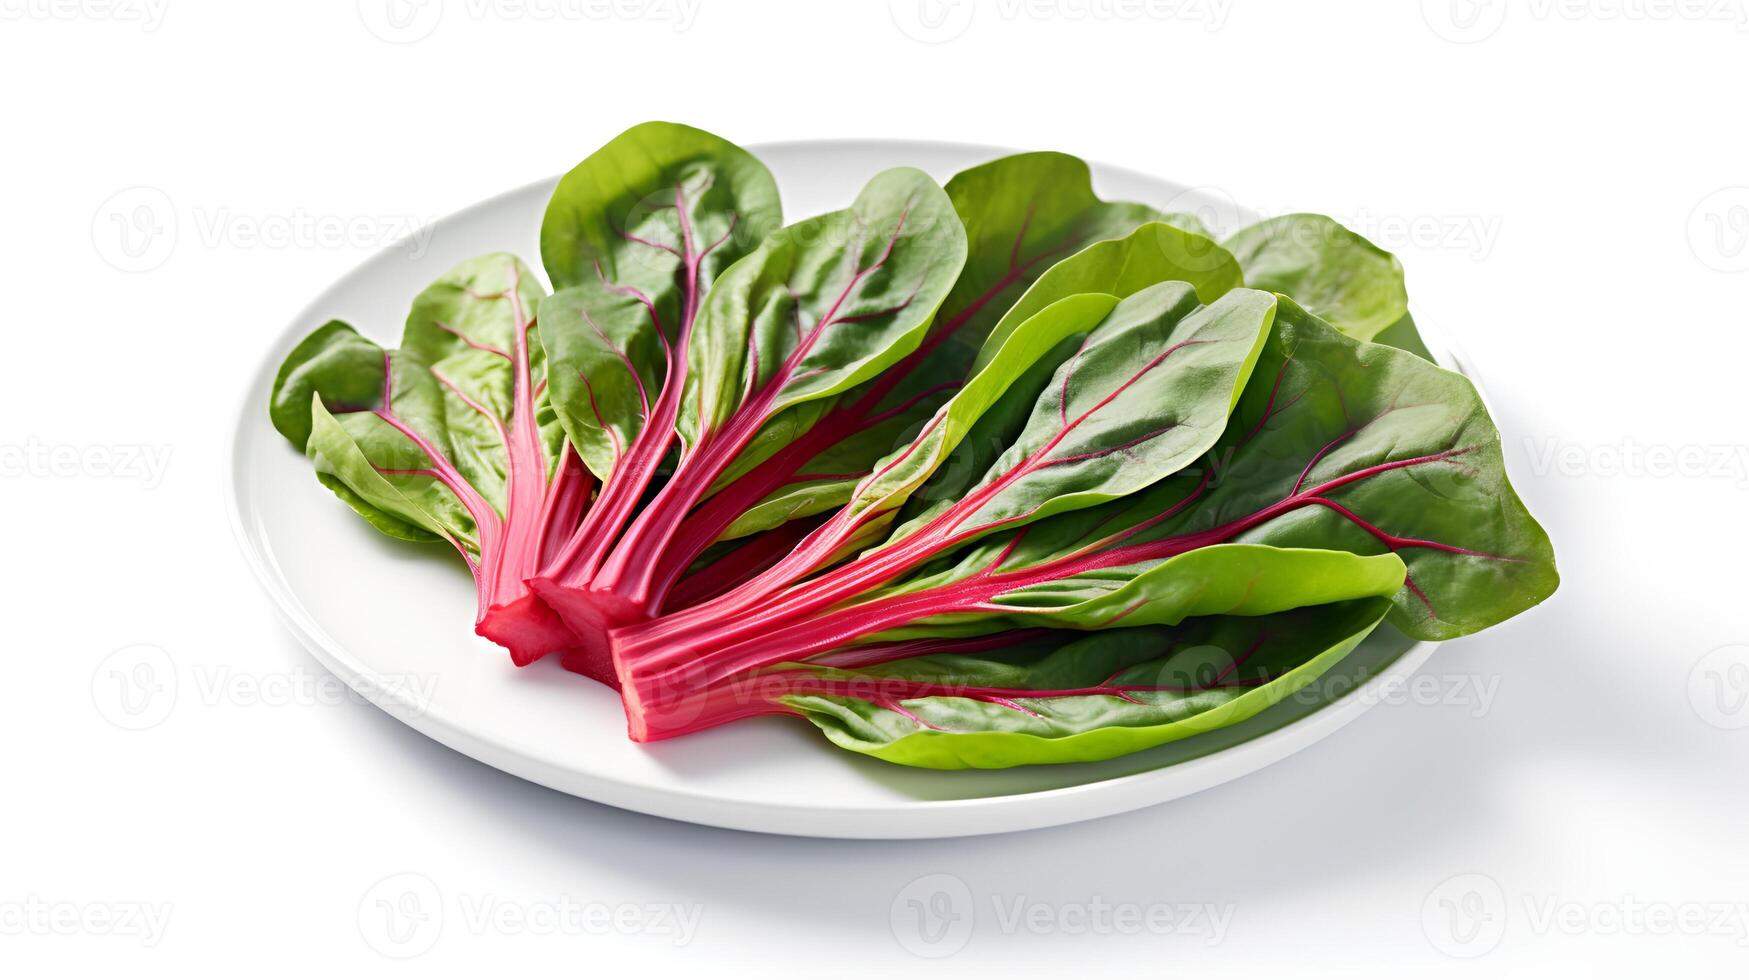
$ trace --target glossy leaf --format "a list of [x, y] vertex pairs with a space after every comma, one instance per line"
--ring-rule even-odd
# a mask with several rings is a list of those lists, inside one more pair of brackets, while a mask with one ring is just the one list
[[[568, 433], [592, 471], [606, 481], [630, 453], [638, 463], [611, 492], [634, 497], [641, 494], [671, 438], [679, 390], [663, 395], [673, 360], [683, 365], [691, 324], [717, 276], [781, 223], [777, 190], [766, 168], [748, 152], [710, 133], [670, 123], [647, 123], [627, 130], [565, 175], [555, 189], [541, 228], [542, 254], [551, 280], [562, 289], [540, 306], [543, 340], [553, 364], [553, 400]], [[655, 431], [640, 444], [639, 437], [653, 418]]]
[[[857, 496], [776, 565], [716, 602], [669, 622], [668, 631], [793, 602], [795, 594], [776, 601], [777, 590], [831, 562], [896, 513], [912, 493], [940, 469], [992, 407], [1000, 407], [1005, 448], [981, 478], [969, 481], [895, 531], [881, 547], [848, 566], [828, 587], [838, 600], [918, 566], [946, 549], [1064, 511], [1089, 507], [1138, 490], [1195, 461], [1218, 438], [1267, 334], [1274, 307], [1272, 295], [1248, 290], [1233, 292], [1205, 308], [1187, 283], [1167, 281], [1118, 301], [1098, 293], [1075, 296], [1053, 303], [1015, 330], [989, 342], [999, 348], [965, 388], [944, 406], [916, 438], [887, 459], [858, 487]], [[1032, 404], [1015, 426], [1005, 420], [1021, 406], [1003, 399], [1016, 379], [1025, 381], [1018, 395]], [[1042, 390], [1030, 378], [1040, 366], [1053, 373]]]
[[1178, 621], [1187, 615], [1258, 614], [1382, 593], [1393, 595], [1392, 621], [1415, 637], [1439, 639], [1475, 631], [1529, 608], [1552, 592], [1557, 582], [1548, 541], [1505, 480], [1497, 435], [1468, 381], [1408, 353], [1348, 338], [1280, 297], [1280, 310], [1252, 377], [1205, 464], [1099, 507], [1075, 511], [985, 539], [951, 559], [895, 584], [891, 577], [912, 565], [881, 558], [906, 552], [906, 538], [744, 609], [761, 624], [756, 632], [728, 624], [705, 628], [682, 625], [709, 619], [712, 603], [698, 606], [676, 622], [627, 631], [619, 654], [635, 734], [660, 738], [672, 715], [741, 673], [819, 655], [846, 643], [883, 637], [936, 636], [1039, 626], [1091, 629]]
[[1402, 267], [1396, 258], [1327, 216], [1311, 214], [1292, 214], [1261, 221], [1242, 229], [1222, 243], [1243, 268], [1246, 286], [1282, 293], [1351, 337], [1368, 341], [1406, 316], [1408, 308]]
[[676, 429], [685, 445], [674, 475], [631, 525], [586, 584], [574, 577], [554, 584], [582, 595], [550, 596], [564, 614], [577, 620], [598, 617], [613, 622], [650, 615], [667, 590], [661, 562], [686, 516], [752, 448], [761, 430], [774, 425], [793, 433], [796, 407], [810, 404], [823, 411], [829, 400], [884, 371], [917, 347], [957, 276], [966, 256], [965, 234], [944, 191], [920, 171], [901, 167], [875, 176], [850, 207], [780, 229], [722, 275], [709, 296], [687, 350], [688, 367]]
[[[820, 513], [849, 501], [856, 485], [888, 452], [912, 438], [965, 379], [979, 347], [1010, 304], [1059, 259], [1094, 241], [1127, 235], [1139, 225], [1156, 221], [1195, 221], [1187, 216], [1163, 215], [1141, 204], [1101, 201], [1092, 190], [1089, 171], [1082, 161], [1060, 153], [1027, 153], [1000, 158], [957, 174], [944, 188], [968, 234], [967, 262], [922, 345], [888, 371], [841, 397], [821, 419], [817, 403], [792, 411], [792, 434], [755, 446], [725, 472], [731, 482], [689, 517], [662, 562], [664, 576], [671, 581], [713, 540], [758, 532], [784, 520]], [[1220, 252], [1211, 239], [1192, 249], [1189, 237], [1180, 235], [1189, 251]], [[779, 435], [781, 418], [761, 432], [759, 439]], [[1228, 261], [1230, 285], [1238, 282], [1237, 265]]]
[[543, 293], [526, 267], [509, 255], [490, 255], [458, 265], [415, 299], [398, 351], [386, 351], [341, 322], [328, 322], [299, 344], [281, 367], [270, 402], [270, 414], [279, 430], [313, 460], [320, 480], [381, 531], [408, 540], [448, 540], [463, 553], [479, 584], [478, 631], [506, 645], [520, 664], [573, 642], [557, 619], [529, 595], [523, 581], [577, 519], [589, 487], [544, 394], [545, 364], [531, 314]]
[[786, 691], [773, 700], [809, 719], [840, 747], [899, 764], [941, 769], [988, 768], [1104, 760], [1239, 723], [1299, 692], [1343, 658], [1373, 630], [1389, 606], [1375, 598], [1302, 609], [1260, 617], [1223, 616], [1188, 620], [1178, 627], [1120, 629], [1091, 634], [1051, 634], [993, 653], [924, 655], [853, 669], [793, 667], [771, 671], [760, 683]]
[[746, 438], [789, 406], [842, 393], [894, 363], [917, 346], [965, 260], [965, 234], [944, 192], [923, 172], [902, 167], [876, 175], [849, 209], [810, 219], [775, 232], [746, 258], [727, 271], [709, 297], [691, 347], [685, 394], [677, 428], [689, 448], [715, 436], [740, 412]]

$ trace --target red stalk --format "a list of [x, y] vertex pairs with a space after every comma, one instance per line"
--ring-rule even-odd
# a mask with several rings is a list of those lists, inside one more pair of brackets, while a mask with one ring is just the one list
[[[838, 314], [862, 281], [886, 262], [904, 229], [905, 219], [902, 214], [879, 258], [856, 272], [827, 310], [762, 386], [748, 393], [722, 427], [704, 433], [681, 460], [673, 475], [646, 508], [629, 517], [648, 480], [633, 495], [614, 486], [621, 472], [617, 467], [602, 495], [610, 509], [597, 527], [578, 532], [592, 536], [529, 583], [582, 639], [583, 650], [565, 659], [566, 667], [610, 683], [616, 678], [609, 658], [607, 632], [617, 626], [641, 621], [653, 613], [653, 585], [657, 563], [685, 518], [773, 416], [779, 397], [827, 330], [836, 324], [855, 322]], [[684, 240], [691, 287], [680, 342], [669, 354], [669, 370], [658, 405], [672, 397], [672, 408], [657, 410], [641, 431], [637, 443], [660, 444], [661, 452], [647, 452], [643, 458], [652, 473], [674, 436], [673, 425], [685, 371], [684, 344], [697, 309], [696, 266], [688, 230]], [[758, 350], [749, 347], [750, 381], [758, 375]], [[615, 533], [629, 516], [623, 535]]]
[[[1012, 542], [986, 569], [945, 585], [857, 602], [848, 600], [899, 573], [877, 553], [790, 590], [730, 626], [677, 628], [671, 617], [614, 632], [614, 654], [633, 740], [647, 741], [715, 725], [742, 715], [723, 709], [717, 688], [783, 663], [803, 661], [882, 632], [931, 618], [959, 613], [1012, 611], [995, 600], [1005, 593], [1089, 571], [1160, 560], [1229, 541], [1277, 517], [1306, 506], [1325, 506], [1383, 542], [1389, 549], [1426, 548], [1498, 560], [1516, 560], [1431, 541], [1394, 536], [1375, 527], [1325, 495], [1350, 484], [1390, 471], [1448, 460], [1473, 450], [1466, 447], [1369, 466], [1303, 490], [1299, 486], [1275, 503], [1211, 529], [1134, 544], [1124, 543], [1184, 509], [1208, 488], [1207, 473], [1190, 494], [1160, 514], [1067, 555], [1029, 567], [996, 571], [1015, 546]], [[904, 541], [888, 551], [906, 550]]]
[[524, 580], [550, 558], [566, 531], [576, 526], [588, 498], [592, 478], [567, 444], [549, 478], [535, 409], [528, 334], [535, 324], [522, 305], [515, 273], [508, 289], [497, 297], [511, 303], [515, 327], [512, 351], [488, 348], [462, 337], [468, 345], [511, 360], [513, 375], [513, 410], [508, 424], [440, 373], [432, 372], [441, 384], [495, 427], [506, 449], [507, 467], [504, 514], [489, 504], [439, 448], [396, 414], [392, 406], [394, 384], [393, 361], [385, 351], [383, 404], [373, 413], [414, 443], [429, 458], [430, 468], [413, 471], [437, 480], [453, 493], [468, 512], [476, 527], [478, 559], [459, 542], [455, 542], [475, 576], [477, 589], [476, 633], [506, 647], [515, 665], [524, 666], [552, 651], [572, 648], [578, 640], [553, 611], [530, 591]]
[[703, 503], [681, 522], [647, 574], [644, 615], [651, 618], [670, 609], [685, 609], [691, 602], [668, 601], [670, 594], [692, 563], [745, 512], [782, 487], [799, 482], [807, 463], [848, 437], [900, 414], [939, 389], [928, 390], [887, 411], [880, 411], [881, 403], [943, 344], [993, 301], [1022, 280], [1029, 270], [1045, 259], [1064, 252], [1066, 247], [1048, 250], [1021, 262], [1018, 253], [1027, 228], [1023, 226], [1011, 249], [1009, 267], [1005, 274], [963, 309], [941, 320], [918, 348], [872, 382], [858, 400], [835, 408], [804, 434]]
[[[613, 470], [591, 510], [557, 554], [529, 578], [529, 587], [549, 605], [577, 637], [577, 646], [562, 659], [565, 667], [611, 685], [615, 682], [607, 650], [606, 630], [624, 619], [624, 610], [597, 599], [584, 590], [605, 561], [646, 492], [660, 464], [676, 439], [675, 426], [686, 375], [688, 345], [701, 303], [699, 273], [703, 258], [729, 238], [727, 234], [701, 251], [695, 243], [683, 187], [676, 185], [674, 203], [681, 232], [681, 313], [674, 343], [669, 343], [650, 299], [630, 287], [607, 287], [636, 296], [645, 305], [666, 352], [663, 386], [630, 447], [622, 454], [616, 452]], [[657, 243], [642, 242], [653, 247], [673, 251]]]

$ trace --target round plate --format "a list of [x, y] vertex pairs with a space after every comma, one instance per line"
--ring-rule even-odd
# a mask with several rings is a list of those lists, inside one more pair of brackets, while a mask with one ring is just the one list
[[[254, 571], [304, 645], [335, 674], [417, 730], [488, 765], [569, 794], [653, 815], [728, 828], [823, 837], [878, 838], [944, 837], [1038, 828], [1122, 812], [1188, 795], [1249, 773], [1313, 744], [1365, 711], [1383, 686], [1401, 683], [1432, 650], [1383, 629], [1332, 672], [1348, 682], [1313, 686], [1348, 694], [1325, 702], [1291, 698], [1241, 724], [1107, 762], [988, 771], [933, 772], [896, 766], [833, 748], [808, 722], [788, 717], [756, 718], [683, 738], [642, 746], [627, 739], [621, 707], [613, 691], [558, 668], [555, 657], [517, 671], [502, 650], [471, 633], [475, 596], [470, 576], [446, 546], [411, 546], [376, 533], [315, 480], [306, 461], [269, 424], [265, 401], [278, 365], [298, 339], [325, 320], [338, 317], [391, 346], [413, 296], [454, 263], [485, 252], [510, 251], [538, 266], [538, 228], [553, 180], [498, 196], [440, 221], [414, 238], [369, 259], [314, 300], [267, 351], [248, 388], [234, 437], [229, 494], [234, 529]], [[897, 141], [815, 141], [752, 146], [779, 180], [785, 215], [802, 216], [846, 206], [868, 177], [888, 167], [911, 164], [943, 181], [960, 169], [1008, 152], [997, 148]], [[1197, 213], [1219, 233], [1252, 218], [1221, 195], [1114, 168], [1093, 166], [1099, 195]]]

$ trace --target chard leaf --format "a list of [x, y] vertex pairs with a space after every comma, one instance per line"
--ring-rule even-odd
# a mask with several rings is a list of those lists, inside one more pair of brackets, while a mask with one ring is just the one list
[[746, 441], [773, 418], [794, 405], [834, 396], [876, 375], [917, 346], [965, 260], [965, 234], [943, 190], [921, 171], [898, 167], [875, 176], [849, 209], [806, 220], [773, 233], [753, 252], [727, 270], [709, 296], [688, 352], [686, 387], [676, 428], [689, 448], [717, 435], [739, 414]]
[[[850, 501], [788, 555], [735, 591], [742, 598], [765, 595], [824, 566], [885, 528], [913, 493], [944, 467], [973, 432], [986, 439], [1000, 436], [1003, 448], [980, 478], [971, 479], [963, 464], [943, 478], [955, 482], [953, 494], [935, 496], [928, 506], [887, 538], [867, 564], [889, 577], [927, 562], [939, 551], [1061, 512], [1097, 505], [1153, 484], [1200, 457], [1217, 438], [1265, 339], [1274, 308], [1273, 295], [1249, 290], [1236, 291], [1203, 308], [1189, 284], [1167, 281], [1120, 300], [1104, 294], [1081, 294], [1055, 302], [1000, 339], [999, 349], [912, 441], [881, 462]], [[970, 450], [979, 459], [992, 454], [981, 446]]]
[[626, 478], [640, 486], [623, 492], [636, 497], [667, 445], [680, 391], [662, 397], [672, 358], [684, 362], [688, 333], [703, 299], [722, 270], [752, 250], [766, 233], [781, 224], [778, 194], [769, 172], [753, 155], [709, 133], [672, 123], [646, 123], [624, 132], [566, 174], [555, 189], [541, 228], [542, 254], [549, 276], [560, 290], [540, 307], [544, 344], [553, 364], [553, 400], [566, 430], [592, 472], [605, 481], [615, 473], [653, 417], [657, 431], [640, 446], [638, 471]]
[[1091, 243], [1129, 235], [1136, 227], [1167, 217], [1143, 204], [1101, 201], [1092, 190], [1090, 168], [1077, 157], [1051, 151], [1010, 155], [960, 172], [944, 186], [966, 230], [969, 251], [965, 267], [943, 305], [944, 315], [937, 329], [943, 338], [940, 349], [951, 376], [964, 375], [994, 326], [1010, 306], [1048, 268]]
[[1405, 317], [1408, 311], [1402, 266], [1395, 257], [1325, 215], [1291, 214], [1258, 222], [1242, 229], [1222, 243], [1243, 268], [1246, 286], [1280, 292], [1344, 333], [1359, 340], [1370, 340]]
[[907, 594], [973, 578], [1011, 576], [1025, 585], [990, 600], [1020, 626], [1067, 622], [1089, 628], [1107, 617], [1154, 616], [1156, 578], [1173, 575], [1173, 563], [1235, 543], [1268, 545], [1275, 549], [1332, 549], [1362, 555], [1398, 554], [1408, 570], [1393, 598], [1392, 623], [1416, 639], [1446, 639], [1483, 629], [1535, 605], [1552, 593], [1558, 581], [1549, 541], [1507, 482], [1497, 433], [1469, 380], [1403, 351], [1353, 341], [1281, 296], [1276, 325], [1225, 432], [1208, 454], [1208, 463], [1106, 507], [1043, 522], [1021, 535], [992, 537], [962, 556], [951, 567], [893, 589]]
[[[673, 554], [663, 559], [670, 572], [688, 563], [713, 540], [755, 533], [788, 519], [820, 513], [849, 501], [856, 485], [890, 451], [910, 440], [965, 378], [978, 350], [1005, 309], [1059, 258], [1091, 242], [1128, 234], [1139, 225], [1156, 220], [1195, 222], [1193, 217], [1161, 214], [1140, 204], [1101, 201], [1093, 192], [1088, 167], [1079, 159], [1058, 153], [1027, 153], [1004, 157], [964, 171], [948, 181], [944, 188], [968, 234], [967, 262], [922, 345], [882, 375], [845, 394], [820, 418], [821, 403], [800, 406], [787, 433], [774, 421], [726, 475], [729, 484], [688, 519]], [[1230, 263], [1229, 285], [1239, 282], [1237, 265]], [[1211, 240], [1203, 240], [1203, 250], [1220, 251]]]
[[1404, 350], [1431, 362], [1438, 363], [1421, 336], [1410, 313], [1405, 312], [1399, 320], [1373, 338], [1374, 342]]
[[1227, 251], [1207, 237], [1166, 222], [1149, 222], [1134, 229], [1124, 237], [1098, 242], [1053, 265], [1038, 278], [990, 330], [991, 343], [984, 344], [975, 364], [981, 368], [983, 358], [999, 345], [1003, 336], [1046, 306], [1062, 298], [1079, 293], [1106, 293], [1122, 298], [1165, 281], [1188, 282], [1202, 302], [1211, 303], [1243, 283], [1239, 264]]
[[1155, 536], [1197, 533], [1224, 527], [1238, 532], [1231, 539], [1287, 547], [1341, 548], [1359, 553], [1397, 552], [1408, 565], [1408, 578], [1395, 599], [1392, 623], [1420, 639], [1447, 639], [1483, 629], [1534, 606], [1554, 592], [1559, 580], [1549, 539], [1507, 480], [1498, 432], [1469, 379], [1387, 346], [1354, 342], [1292, 302], [1283, 299], [1270, 343], [1221, 443], [1211, 452], [1212, 484], [1152, 532]]
[[[761, 680], [783, 684], [779, 703], [809, 719], [839, 747], [899, 764], [939, 769], [1000, 768], [1029, 764], [1085, 762], [1112, 758], [1241, 722], [1303, 689], [1345, 656], [1374, 629], [1389, 607], [1385, 600], [1370, 598], [1256, 617], [1222, 616], [1192, 619], [1172, 628], [1126, 628], [1091, 634], [1054, 633], [1018, 642], [1002, 652], [922, 655], [847, 669], [796, 666], [774, 670]], [[912, 646], [953, 649], [951, 640]]]
[[[479, 582], [480, 607], [476, 630], [506, 645], [519, 664], [570, 644], [570, 634], [529, 596], [521, 580], [536, 569], [552, 532], [561, 536], [582, 508], [589, 486], [545, 395], [545, 365], [531, 313], [544, 295], [528, 269], [512, 256], [497, 254], [463, 262], [416, 297], [398, 350], [386, 351], [338, 320], [324, 325], [299, 344], [281, 367], [270, 402], [270, 415], [281, 432], [313, 460], [319, 480], [381, 531], [407, 540], [448, 540], [463, 554]], [[301, 399], [306, 411], [300, 420], [294, 407]]]
[[[596, 151], [561, 178], [546, 209], [540, 233], [542, 261], [555, 290], [599, 281], [602, 277], [645, 288], [646, 294], [679, 303], [677, 285], [689, 255], [720, 270], [782, 223], [777, 188], [766, 166], [742, 148], [705, 131], [675, 123], [649, 122], [632, 127]], [[702, 254], [705, 246], [720, 239], [725, 243], [709, 256]], [[687, 250], [688, 237], [697, 248]]]
[[[951, 556], [957, 538], [918, 531], [760, 600], [734, 593], [624, 634], [617, 653], [635, 737], [664, 737], [674, 718], [734, 679], [864, 640], [988, 633], [1019, 627], [1104, 628], [1181, 622], [1187, 616], [1266, 613], [1376, 595], [1391, 596], [1393, 624], [1417, 639], [1441, 639], [1472, 633], [1531, 607], [1553, 592], [1558, 580], [1548, 539], [1517, 498], [1504, 474], [1498, 436], [1469, 381], [1406, 352], [1350, 339], [1281, 296], [1274, 324], [1224, 433], [1212, 443], [1209, 462], [1099, 507], [1071, 511], [981, 540]], [[983, 506], [976, 494], [954, 505], [962, 511]], [[726, 607], [749, 625], [724, 618]]]
[[1144, 489], [1196, 460], [1216, 441], [1257, 360], [1274, 314], [1274, 296], [1253, 290], [1232, 291], [1205, 307], [1187, 282], [1164, 282], [1130, 294], [1061, 361], [1022, 422], [981, 477], [939, 501], [894, 534], [894, 541], [933, 525], [957, 541], [1073, 509], [1093, 506]]

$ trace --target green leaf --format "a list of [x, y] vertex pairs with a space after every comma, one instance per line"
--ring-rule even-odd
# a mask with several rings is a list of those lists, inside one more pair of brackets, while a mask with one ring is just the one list
[[[1076, 157], [1052, 151], [1009, 155], [960, 172], [944, 186], [965, 228], [968, 242], [968, 261], [943, 306], [943, 317], [937, 328], [953, 333], [941, 350], [953, 375], [963, 375], [991, 330], [1013, 301], [1053, 264], [1093, 242], [1125, 236], [1144, 223], [1162, 220], [1166, 216], [1142, 204], [1103, 201], [1094, 194], [1088, 165]], [[1075, 292], [1100, 292], [1085, 288]]]
[[1407, 300], [1402, 267], [1396, 258], [1327, 216], [1312, 214], [1291, 214], [1262, 221], [1242, 229], [1222, 243], [1243, 268], [1246, 286], [1282, 293], [1351, 337], [1368, 341], [1407, 315]]
[[792, 406], [840, 394], [889, 367], [918, 345], [965, 259], [965, 234], [944, 192], [923, 172], [901, 167], [875, 176], [850, 207], [775, 231], [749, 255], [728, 269], [712, 290], [687, 352], [689, 364], [677, 430], [690, 447], [718, 431], [740, 409], [749, 425], [762, 425]]
[[690, 126], [665, 122], [649, 122], [632, 127], [589, 156], [561, 178], [547, 206], [540, 232], [542, 261], [555, 290], [606, 279], [660, 291], [671, 288], [683, 261], [670, 250], [683, 252], [686, 239], [691, 237], [700, 250], [721, 238], [726, 243], [701, 261], [715, 266], [707, 279], [749, 250], [782, 223], [778, 192], [769, 171], [752, 155], [726, 140]]
[[1276, 318], [1277, 326], [1225, 434], [1209, 455], [1210, 465], [1201, 474], [1183, 474], [1134, 502], [1135, 514], [1177, 509], [1137, 540], [1185, 542], [1228, 540], [1284, 547], [1336, 548], [1363, 554], [1398, 552], [1407, 564], [1408, 578], [1394, 599], [1393, 624], [1420, 639], [1447, 639], [1480, 630], [1534, 606], [1553, 592], [1559, 581], [1548, 536], [1527, 511], [1506, 477], [1498, 432], [1469, 380], [1401, 350], [1353, 341], [1283, 297]]
[[721, 271], [750, 252], [781, 220], [777, 189], [768, 171], [753, 155], [707, 132], [671, 123], [645, 123], [626, 131], [567, 173], [555, 189], [541, 229], [542, 254], [550, 278], [562, 289], [540, 306], [543, 342], [554, 365], [552, 398], [567, 433], [592, 472], [606, 481], [655, 413], [657, 426], [668, 426], [674, 409], [655, 410], [669, 370], [669, 351], [683, 359], [691, 322]]
[[[1211, 303], [1243, 284], [1240, 267], [1233, 257], [1208, 237], [1165, 222], [1147, 222], [1124, 237], [1098, 242], [1053, 265], [1005, 312], [989, 333], [998, 345], [1004, 335], [1049, 304], [1070, 295], [1087, 292], [1112, 294], [1121, 298], [1168, 280], [1188, 283], [1202, 302]], [[979, 357], [990, 351], [995, 348], [986, 342]]]
[[1431, 362], [1437, 363], [1437, 358], [1432, 354], [1419, 332], [1411, 315], [1407, 311], [1399, 320], [1371, 339], [1375, 342], [1404, 350]]
[[297, 344], [280, 366], [270, 395], [269, 416], [276, 429], [301, 452], [305, 448], [312, 431], [311, 398], [320, 394], [330, 409], [340, 410], [375, 405], [380, 398], [383, 379], [383, 349], [340, 320], [327, 321]]
[[[1171, 281], [1144, 288], [1121, 301], [1079, 347], [1069, 348], [1017, 430], [1002, 420], [982, 433], [1003, 446], [980, 479], [945, 489], [938, 484], [929, 495], [936, 503], [912, 517], [892, 540], [928, 525], [950, 509], [956, 512], [940, 529], [961, 539], [1071, 510], [1097, 505], [1144, 489], [1198, 459], [1217, 440], [1268, 335], [1276, 301], [1269, 293], [1236, 290], [1203, 307], [1189, 283]], [[973, 447], [972, 454], [989, 455], [988, 447]], [[992, 345], [1009, 338], [993, 334]]]
[[[803, 406], [767, 427], [722, 482], [737, 479], [762, 466], [741, 489], [743, 494], [764, 493], [763, 500], [742, 509], [721, 533], [725, 536], [747, 535], [792, 518], [822, 512], [850, 500], [856, 485], [892, 449], [909, 441], [966, 376], [980, 346], [1007, 307], [1058, 259], [1094, 241], [1126, 235], [1143, 223], [1194, 217], [1163, 215], [1144, 205], [1103, 201], [1094, 194], [1087, 164], [1063, 153], [1039, 152], [1003, 157], [956, 174], [944, 188], [967, 233], [968, 259], [921, 347], [881, 376], [844, 395], [822, 421], [818, 404]], [[810, 448], [771, 460], [780, 447], [804, 439]], [[842, 474], [834, 479], [804, 478], [820, 474]], [[1233, 284], [1238, 283], [1237, 265], [1231, 265]]]
[[1236, 724], [1298, 693], [1341, 660], [1375, 628], [1389, 606], [1381, 599], [1344, 602], [1258, 617], [1222, 616], [1192, 619], [1175, 628], [1129, 628], [1090, 634], [1053, 634], [995, 654], [920, 656], [857, 670], [814, 670], [790, 683], [797, 692], [781, 699], [843, 748], [899, 764], [939, 769], [1000, 768], [1029, 764], [1100, 761]]
[[[508, 514], [512, 434], [517, 418], [519, 386], [526, 387], [529, 435], [538, 456], [529, 484], [542, 488], [563, 448], [563, 434], [544, 396], [533, 394], [546, 372], [539, 342], [526, 342], [526, 372], [517, 368], [518, 333], [526, 330], [543, 293], [530, 271], [512, 256], [495, 253], [458, 264], [414, 299], [398, 351], [387, 352], [340, 321], [325, 323], [297, 346], [282, 365], [269, 405], [276, 427], [314, 460], [320, 480], [381, 531], [410, 540], [449, 539], [476, 557], [479, 553], [478, 519]], [[304, 405], [301, 427], [291, 404], [301, 397]]]

